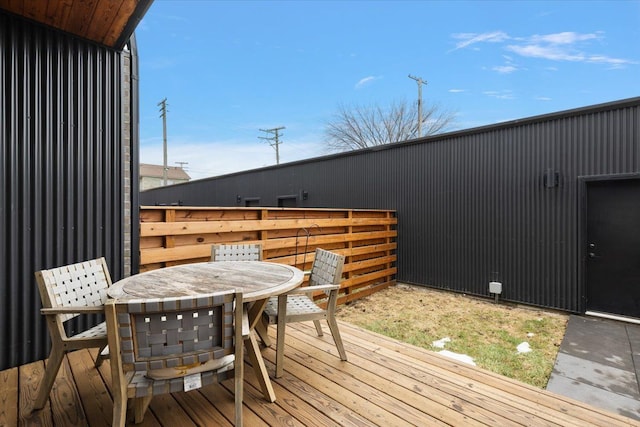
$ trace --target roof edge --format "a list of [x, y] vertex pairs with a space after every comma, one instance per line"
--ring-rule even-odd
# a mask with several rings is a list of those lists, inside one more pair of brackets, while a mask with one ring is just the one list
[[[193, 180], [188, 183], [179, 183], [174, 186], [185, 185], [196, 182], [221, 179], [248, 173], [258, 173], [264, 171], [320, 161], [329, 160], [334, 158], [352, 156], [374, 151], [380, 151], [415, 144], [434, 142], [466, 135], [491, 131], [547, 121], [617, 109], [640, 106], [640, 96], [630, 98], [571, 109], [502, 122], [449, 132], [406, 141], [393, 143], [344, 152], [337, 153], [289, 162], [277, 165], [273, 165], [260, 168], [245, 170], [222, 175]], [[151, 191], [155, 189], [144, 190]]]

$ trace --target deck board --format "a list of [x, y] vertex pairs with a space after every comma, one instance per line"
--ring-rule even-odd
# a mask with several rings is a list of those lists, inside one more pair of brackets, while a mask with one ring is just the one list
[[[431, 352], [340, 322], [341, 334], [350, 361], [340, 361], [328, 329], [324, 337], [317, 337], [312, 323], [287, 325], [284, 376], [272, 382], [278, 400], [271, 404], [264, 400], [252, 367], [245, 366], [244, 421], [247, 426], [361, 426], [454, 425], [506, 426], [515, 425], [558, 426], [640, 426], [638, 421], [518, 382], [479, 368], [466, 365]], [[44, 362], [40, 361], [0, 372], [0, 427], [39, 425], [61, 427], [82, 425], [107, 427], [111, 422], [112, 403], [109, 362], [96, 369], [93, 365], [97, 350], [79, 350], [67, 356], [45, 409], [33, 413], [30, 409], [44, 372]], [[208, 425], [232, 426], [234, 406], [232, 379], [194, 391], [154, 397], [141, 426], [185, 426]], [[275, 351], [266, 347], [263, 354], [268, 371], [274, 373]], [[275, 327], [269, 331], [275, 340]]]
[[12, 368], [0, 372], [0, 426], [4, 426], [17, 425], [18, 415], [18, 368]]
[[[85, 413], [85, 407], [78, 405], [68, 405], [70, 400], [75, 401], [80, 400], [78, 389], [75, 382], [69, 362], [69, 359], [65, 358], [56, 378], [55, 386], [50, 395], [50, 404], [52, 415], [54, 425], [77, 426], [85, 426], [88, 422]], [[72, 399], [68, 398], [72, 395]], [[88, 357], [89, 355], [85, 352]]]

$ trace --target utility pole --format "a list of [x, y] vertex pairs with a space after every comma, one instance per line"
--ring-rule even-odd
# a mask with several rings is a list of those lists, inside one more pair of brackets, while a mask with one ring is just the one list
[[180, 168], [184, 170], [184, 165], [188, 164], [188, 162], [176, 162], [174, 163], [178, 164]]
[[269, 142], [270, 145], [275, 149], [276, 153], [276, 164], [280, 165], [279, 164], [279, 145], [282, 143], [279, 138], [282, 135], [278, 132], [286, 127], [283, 126], [270, 129], [258, 129], [261, 131], [275, 136], [267, 137], [258, 137], [259, 139], [263, 139]]
[[408, 77], [416, 81], [418, 85], [418, 136], [422, 138], [422, 84], [427, 84], [427, 81], [422, 79], [423, 78], [412, 76], [410, 73]]
[[167, 186], [167, 175], [168, 171], [167, 160], [167, 126], [166, 122], [167, 116], [167, 101], [166, 97], [157, 104], [160, 108], [160, 116], [163, 120], [163, 186]]

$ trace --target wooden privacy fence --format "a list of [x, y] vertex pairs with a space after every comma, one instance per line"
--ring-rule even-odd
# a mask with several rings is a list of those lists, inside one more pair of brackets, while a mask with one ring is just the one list
[[397, 221], [395, 211], [347, 209], [254, 208], [186, 207], [142, 207], [140, 211], [140, 272], [180, 264], [209, 261], [212, 243], [261, 243], [263, 250], [263, 260], [293, 265], [304, 270], [310, 270], [316, 247], [320, 247], [346, 256], [339, 303], [345, 303], [370, 294], [394, 284], [396, 275]]

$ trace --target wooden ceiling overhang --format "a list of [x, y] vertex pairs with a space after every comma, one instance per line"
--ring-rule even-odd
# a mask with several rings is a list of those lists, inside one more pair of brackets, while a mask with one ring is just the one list
[[122, 50], [153, 1], [154, 0], [0, 0], [0, 9], [33, 21], [116, 50]]

